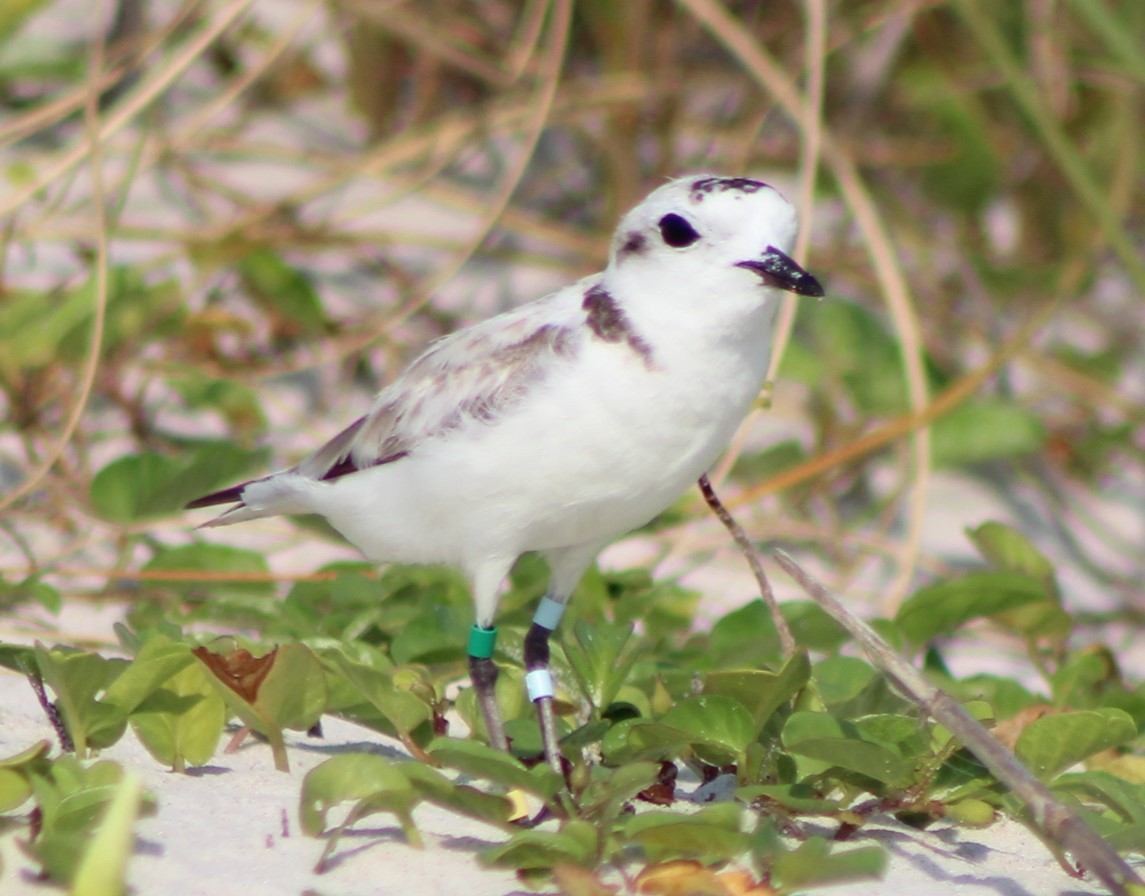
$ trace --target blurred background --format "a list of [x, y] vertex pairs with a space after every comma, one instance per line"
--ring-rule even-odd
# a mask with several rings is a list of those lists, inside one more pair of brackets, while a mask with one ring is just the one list
[[[1143, 386], [1145, 5], [1104, 0], [909, 0], [748, 2], [628, 0], [421, 0], [212, 0], [201, 2], [10, 0], [0, 6], [0, 608], [37, 627], [79, 596], [183, 608], [207, 582], [212, 595], [291, 580], [353, 553], [306, 522], [266, 521], [204, 535], [181, 504], [211, 488], [293, 462], [351, 419], [429, 340], [602, 268], [617, 216], [669, 176], [702, 171], [755, 176], [776, 184], [802, 212], [801, 259], [828, 288], [827, 299], [801, 303], [780, 369], [713, 481], [753, 537], [797, 546], [835, 587], [882, 610], [975, 555], [962, 527], [1001, 518], [1027, 534], [1053, 559], [1068, 599], [1101, 615], [1136, 613], [1145, 557]], [[701, 586], [713, 555], [738, 564], [731, 542], [694, 493], [605, 563], [636, 563]], [[742, 600], [753, 590], [747, 577], [733, 588]]]

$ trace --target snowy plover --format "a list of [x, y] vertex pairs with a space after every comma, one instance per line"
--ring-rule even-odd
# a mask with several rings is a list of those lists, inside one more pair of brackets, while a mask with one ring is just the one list
[[754, 179], [701, 175], [667, 182], [624, 216], [613, 239], [607, 269], [545, 297], [437, 341], [377, 396], [370, 411], [304, 460], [288, 469], [204, 496], [188, 507], [235, 503], [206, 527], [280, 514], [320, 514], [373, 561], [451, 564], [464, 570], [472, 583], [476, 617], [468, 647], [472, 679], [493, 746], [508, 748], [495, 697], [494, 618], [499, 588], [516, 558], [530, 550], [542, 553], [551, 567], [551, 582], [524, 643], [528, 693], [536, 703], [547, 762], [560, 771], [547, 644], [582, 573], [604, 545], [662, 512], [717, 459], [757, 395], [766, 373], [779, 290], [821, 297], [822, 286], [788, 256], [797, 226], [794, 210], [774, 188]]

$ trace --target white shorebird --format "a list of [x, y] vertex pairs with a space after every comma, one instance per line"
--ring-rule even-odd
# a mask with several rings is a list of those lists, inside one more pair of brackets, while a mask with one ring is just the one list
[[524, 643], [528, 693], [537, 706], [546, 760], [561, 771], [553, 712], [548, 640], [584, 570], [608, 542], [654, 518], [710, 468], [751, 406], [764, 381], [780, 290], [821, 297], [820, 283], [788, 256], [798, 226], [792, 206], [772, 187], [753, 179], [702, 175], [677, 179], [657, 189], [623, 218], [614, 237], [605, 271], [434, 343], [376, 398], [370, 411], [294, 467], [199, 498], [188, 507], [235, 503], [205, 526], [219, 526], [278, 514], [320, 514], [373, 561], [454, 564], [472, 581], [476, 620], [468, 648], [471, 675], [492, 745], [508, 749], [495, 697], [494, 620], [499, 590], [514, 561], [525, 552], [541, 552], [551, 567], [551, 582]]

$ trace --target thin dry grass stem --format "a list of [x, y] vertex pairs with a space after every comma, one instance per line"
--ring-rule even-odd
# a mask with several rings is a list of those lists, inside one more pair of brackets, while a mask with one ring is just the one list
[[[487, 198], [484, 213], [473, 236], [465, 247], [446, 263], [435, 267], [434, 274], [415, 287], [413, 298], [396, 309], [383, 312], [377, 325], [362, 327], [351, 339], [341, 345], [336, 357], [343, 357], [372, 343], [417, 312], [432, 298], [434, 291], [453, 278], [486, 239], [501, 217], [526, 170], [551, 113], [558, 90], [561, 70], [568, 41], [572, 10], [572, 0], [555, 0], [551, 5], [550, 35], [538, 77], [539, 84], [532, 101], [524, 111], [524, 137], [513, 164], [502, 180], [493, 196]], [[332, 360], [328, 354], [323, 361]]]
[[955, 5], [976, 41], [1003, 76], [1006, 87], [1036, 129], [1045, 148], [1071, 186], [1073, 191], [1102, 231], [1109, 245], [1117, 255], [1139, 292], [1145, 293], [1145, 263], [1139, 247], [1127, 231], [1101, 187], [1053, 112], [1046, 107], [1039, 85], [1013, 55], [992, 20], [983, 11], [977, 0], [959, 0]]
[[[300, 208], [341, 188], [359, 178], [378, 175], [414, 163], [427, 156], [454, 155], [463, 151], [481, 134], [496, 133], [511, 136], [527, 128], [535, 113], [535, 104], [501, 102], [494, 109], [445, 114], [431, 126], [409, 130], [355, 158], [348, 164], [339, 164], [334, 172], [282, 197], [274, 207], [259, 205], [239, 216], [200, 231], [197, 238], [205, 242], [218, 241], [235, 231], [250, 232], [276, 214], [276, 209], [283, 205]], [[588, 94], [578, 82], [557, 89], [549, 115], [549, 121], [560, 120], [563, 116], [586, 114], [615, 106], [638, 105], [645, 90], [645, 78], [623, 77], [600, 82], [599, 88]], [[324, 355], [325, 360], [335, 360], [361, 348], [369, 341], [363, 338], [354, 338], [347, 347], [339, 346], [333, 354]], [[405, 184], [396, 188], [395, 196], [405, 194]], [[372, 338], [378, 333], [376, 327], [366, 327]]]
[[233, 107], [240, 96], [265, 75], [293, 45], [295, 37], [310, 23], [323, 5], [322, 0], [314, 0], [303, 8], [292, 22], [284, 27], [276, 39], [265, 48], [256, 60], [245, 61], [241, 72], [237, 74], [219, 94], [189, 115], [181, 115], [177, 126], [168, 138], [153, 147], [154, 151], [149, 157], [149, 164], [160, 158], [162, 154], [183, 149], [185, 144], [192, 143], [202, 135], [208, 122], [223, 111]]
[[[93, 86], [85, 83], [66, 91], [56, 98], [44, 102], [13, 118], [0, 129], [0, 150], [16, 142], [48, 128], [77, 112], [82, 112]], [[183, 6], [172, 19], [131, 52], [129, 61], [118, 60], [94, 76], [100, 78], [96, 89], [101, 93], [119, 82], [125, 75], [145, 67], [148, 58], [166, 43], [170, 37], [184, 27], [197, 5], [189, 2]]]
[[[800, 146], [798, 189], [796, 204], [802, 220], [792, 256], [801, 261], [805, 258], [814, 223], [814, 199], [823, 127], [822, 121], [828, 24], [825, 0], [805, 0], [806, 26], [807, 89], [803, 106], [802, 138]], [[784, 294], [776, 324], [771, 357], [761, 400], [765, 407], [770, 405], [776, 376], [792, 332], [800, 299], [792, 294]], [[740, 455], [754, 425], [754, 412], [740, 426], [728, 449], [709, 477], [715, 484], [722, 484]]]
[[781, 612], [778, 603], [762, 565], [762, 560], [759, 552], [743, 529], [735, 520], [716, 494], [707, 476], [703, 475], [697, 482], [707, 504], [720, 521], [725, 526], [744, 555], [757, 581], [761, 596], [768, 608], [779, 636], [785, 659], [793, 656], [798, 648], [792, 632]]
[[928, 387], [924, 366], [925, 348], [914, 304], [891, 241], [882, 224], [882, 220], [849, 154], [840, 147], [835, 147], [833, 169], [841, 189], [867, 238], [876, 273], [900, 337], [901, 353], [910, 405], [920, 424], [910, 430], [912, 466], [909, 477], [909, 492], [906, 534], [898, 571], [887, 591], [885, 610], [893, 609], [908, 593], [917, 562], [931, 468], [931, 459], [929, 423], [921, 423], [928, 401]]
[[182, 47], [168, 64], [158, 69], [154, 75], [143, 82], [129, 94], [85, 141], [46, 164], [40, 174], [27, 186], [14, 192], [6, 202], [0, 203], [0, 219], [20, 208], [42, 190], [68, 174], [87, 158], [95, 141], [105, 144], [125, 127], [133, 122], [154, 102], [227, 30], [245, 13], [254, 0], [231, 0], [212, 21]]
[[[88, 71], [89, 92], [84, 108], [84, 120], [87, 137], [87, 149], [92, 186], [95, 240], [96, 244], [94, 305], [88, 350], [80, 374], [79, 387], [56, 440], [22, 482], [0, 498], [0, 512], [37, 488], [62, 456], [73, 436], [87, 406], [100, 360], [104, 338], [109, 290], [109, 259], [110, 247], [107, 199], [102, 168], [103, 156], [100, 134], [99, 104], [101, 79], [106, 48], [101, 38], [92, 42]], [[102, 12], [106, 12], [106, 0], [100, 4]]]
[[932, 686], [908, 661], [896, 653], [871, 627], [848, 611], [839, 599], [813, 578], [787, 552], [777, 549], [772, 553], [776, 561], [816, 603], [851, 634], [894, 688], [917, 705], [921, 711], [945, 727], [1006, 787], [1026, 805], [1033, 822], [1051, 850], [1069, 852], [1082, 868], [1098, 877], [1113, 894], [1128, 894], [1130, 885], [1137, 887], [1145, 885], [1125, 860], [1090, 827], [1075, 810], [1063, 803], [988, 730], [968, 713], [956, 699]]
[[548, 0], [528, 0], [527, 6], [520, 16], [517, 33], [510, 41], [510, 48], [507, 53], [504, 65], [510, 76], [512, 84], [520, 78], [529, 62], [533, 57], [544, 30], [544, 24], [548, 7]]
[[[504, 212], [499, 223], [500, 228], [508, 232], [543, 241], [574, 257], [594, 257], [607, 250], [607, 238], [597, 233], [588, 233], [582, 228], [518, 206], [509, 206]], [[467, 212], [472, 212], [480, 208], [484, 200], [483, 194], [446, 182], [438, 181], [427, 186], [425, 193]]]
[[454, 33], [423, 16], [415, 4], [403, 3], [400, 14], [392, 14], [389, 10], [393, 3], [378, 4], [375, 0], [340, 0], [339, 5], [370, 25], [397, 37], [431, 57], [446, 63], [497, 89], [506, 89], [513, 84], [515, 76], [510, 67], [470, 46], [463, 45], [455, 39]]
[[[923, 342], [909, 289], [877, 209], [865, 187], [850, 154], [832, 138], [828, 128], [822, 127], [820, 133], [822, 154], [832, 171], [864, 237], [877, 278], [899, 335], [904, 373], [913, 418], [921, 419], [927, 405], [927, 387], [923, 361]], [[681, 0], [688, 9], [731, 53], [763, 88], [773, 95], [792, 119], [802, 127], [807, 123], [797, 89], [789, 76], [717, 0]], [[912, 439], [911, 493], [908, 508], [905, 546], [893, 587], [888, 592], [888, 600], [900, 600], [909, 585], [917, 558], [930, 464], [929, 436], [923, 424], [903, 432]]]
[[[806, 23], [805, 31], [807, 86], [802, 107], [803, 113], [798, 171], [799, 175], [796, 205], [801, 215], [800, 228], [794, 250], [794, 257], [801, 262], [805, 259], [811, 235], [814, 229], [815, 193], [823, 130], [823, 100], [824, 96], [828, 25], [825, 0], [807, 0], [804, 4]], [[781, 363], [793, 327], [799, 299], [794, 294], [785, 294], [778, 319], [773, 344], [773, 352], [766, 379], [773, 382]]]
[[[75, 578], [101, 577], [110, 582], [198, 582], [225, 583], [229, 582], [248, 583], [287, 583], [335, 581], [340, 573], [332, 571], [298, 574], [275, 572], [252, 572], [205, 570], [144, 570], [124, 568], [72, 567], [51, 568], [52, 577]], [[377, 578], [377, 570], [372, 568], [356, 571], [360, 575], [369, 578]], [[37, 570], [23, 570], [22, 575], [32, 574]]]
[[[15, 116], [7, 124], [0, 128], [0, 149], [5, 149], [22, 140], [50, 127], [84, 108], [86, 100], [92, 89], [91, 85], [86, 84], [71, 90], [57, 98], [33, 107], [24, 114]], [[126, 65], [105, 70], [99, 74], [96, 89], [101, 92], [113, 86], [130, 70]]]
[[1056, 357], [1041, 352], [1025, 351], [1018, 355], [1017, 362], [1027, 366], [1049, 382], [1057, 386], [1061, 394], [1068, 395], [1085, 406], [1105, 408], [1125, 415], [1129, 421], [1140, 421], [1145, 413], [1145, 406], [1139, 401], [1125, 395], [1112, 386], [1082, 371], [1076, 369]]

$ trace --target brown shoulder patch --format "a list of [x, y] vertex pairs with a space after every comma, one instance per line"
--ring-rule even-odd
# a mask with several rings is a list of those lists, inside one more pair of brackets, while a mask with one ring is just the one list
[[625, 314], [611, 295], [601, 284], [597, 283], [586, 291], [582, 306], [587, 313], [586, 324], [595, 336], [607, 342], [624, 342], [641, 357], [647, 367], [652, 365], [652, 354], [651, 347], [632, 327]]

